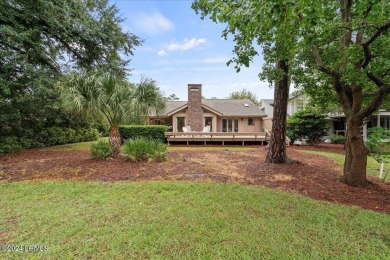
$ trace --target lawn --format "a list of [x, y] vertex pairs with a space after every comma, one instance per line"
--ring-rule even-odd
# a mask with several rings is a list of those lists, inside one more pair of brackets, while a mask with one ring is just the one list
[[[336, 162], [335, 163], [341, 167], [343, 167], [344, 162], [345, 158], [345, 156], [346, 155], [327, 152], [314, 151], [310, 150], [304, 150], [302, 151], [306, 153], [317, 154], [322, 155], [332, 159]], [[368, 158], [367, 165], [367, 175], [371, 176], [376, 177], [378, 178], [379, 174], [379, 170], [380, 164], [373, 158], [369, 156]], [[386, 180], [390, 180], [390, 164], [385, 164], [384, 171], [384, 177], [386, 174], [387, 172]]]
[[390, 259], [390, 215], [383, 214], [351, 207], [316, 201], [302, 196], [261, 187], [229, 184], [180, 182], [100, 183], [56, 181], [58, 182], [26, 182], [0, 183], [1, 194], [0, 199], [0, 244], [28, 246], [33, 245], [48, 246], [48, 252], [0, 252], [0, 258], [5, 259], [37, 258], [54, 259], [92, 258], [109, 259], [234, 259], [322, 259], [329, 258]]

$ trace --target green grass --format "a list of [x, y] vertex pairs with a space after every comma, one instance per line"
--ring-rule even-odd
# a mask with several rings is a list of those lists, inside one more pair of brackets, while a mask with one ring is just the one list
[[[343, 167], [344, 162], [345, 158], [345, 155], [341, 154], [326, 152], [315, 151], [309, 150], [302, 150], [302, 152], [314, 154], [322, 155], [334, 160], [336, 164], [340, 166], [341, 167]], [[374, 177], [378, 177], [379, 175], [379, 170], [380, 164], [373, 158], [369, 156], [367, 162], [367, 175], [369, 175]], [[386, 172], [390, 172], [390, 164], [385, 164], [384, 169], [384, 174], [386, 174]], [[390, 180], [390, 174], [387, 174], [386, 179], [386, 180]]]
[[[97, 143], [97, 141], [90, 141], [88, 142], [73, 143], [71, 144], [59, 145], [41, 148], [40, 151], [63, 151], [82, 150], [89, 150], [91, 145], [94, 143]], [[98, 139], [101, 140], [108, 140], [108, 137], [102, 137]]]
[[0, 183], [1, 194], [0, 199], [0, 240], [6, 245], [40, 245], [49, 247], [47, 252], [0, 252], [0, 259], [44, 258], [49, 259], [143, 259], [147, 258], [158, 259], [324, 259], [328, 258], [349, 259], [390, 259], [390, 215], [317, 201], [297, 195], [260, 187], [227, 184], [175, 182], [107, 183], [64, 182], [17, 182], [15, 183]]

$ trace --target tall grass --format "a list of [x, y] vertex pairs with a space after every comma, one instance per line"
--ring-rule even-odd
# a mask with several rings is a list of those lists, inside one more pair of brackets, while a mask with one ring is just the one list
[[90, 148], [91, 156], [92, 159], [102, 159], [106, 160], [112, 156], [114, 149], [109, 143], [109, 142], [104, 140], [100, 140], [97, 142], [92, 144]]
[[130, 159], [132, 161], [141, 161], [145, 160], [150, 162], [155, 161], [162, 161], [166, 160], [167, 156], [167, 145], [158, 140], [142, 138], [138, 138], [126, 140], [121, 149], [121, 155], [126, 158]]

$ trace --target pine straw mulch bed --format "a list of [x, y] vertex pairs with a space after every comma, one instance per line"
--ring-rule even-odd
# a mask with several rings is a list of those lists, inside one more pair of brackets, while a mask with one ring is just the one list
[[89, 159], [89, 151], [41, 151], [34, 149], [0, 157], [0, 182], [46, 180], [101, 181], [99, 182], [165, 180], [194, 181], [204, 182], [209, 181], [263, 186], [300, 194], [319, 200], [329, 201], [334, 203], [358, 206], [362, 208], [390, 214], [390, 185], [379, 182], [376, 178], [369, 177], [370, 184], [365, 188], [350, 187], [338, 181], [342, 170], [333, 160], [320, 155], [308, 154], [299, 150], [306, 149], [312, 149], [320, 151], [343, 153], [342, 146], [338, 145], [324, 145], [314, 148], [292, 146], [288, 147], [288, 155], [293, 161], [287, 164], [280, 165], [268, 164], [264, 163], [266, 151], [264, 146], [251, 151], [240, 152], [221, 150], [184, 150], [170, 151], [167, 162], [155, 163], [138, 162], [133, 163], [122, 158], [113, 159], [106, 161]]

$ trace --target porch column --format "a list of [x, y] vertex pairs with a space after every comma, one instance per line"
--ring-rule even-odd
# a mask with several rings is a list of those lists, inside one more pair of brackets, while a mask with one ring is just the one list
[[377, 121], [377, 127], [380, 127], [380, 113], [378, 110]]
[[367, 124], [366, 122], [363, 126], [363, 137], [364, 141], [367, 141]]

